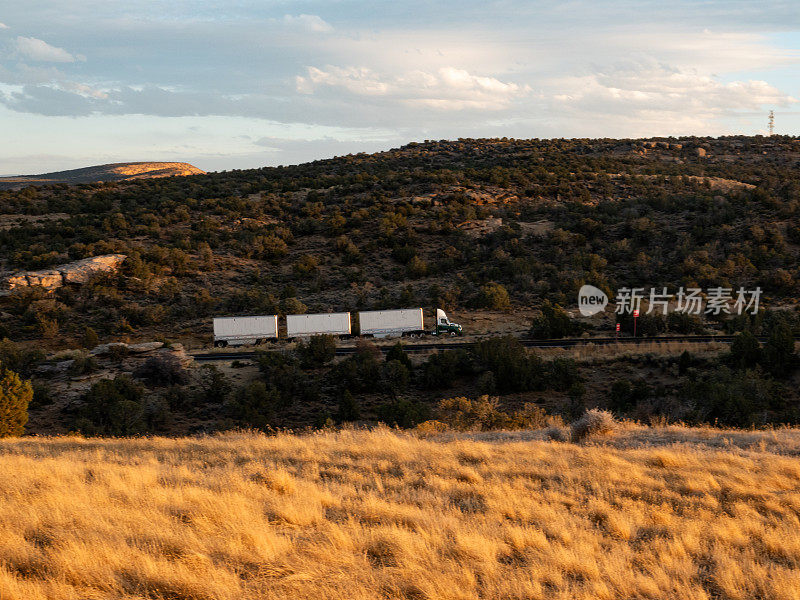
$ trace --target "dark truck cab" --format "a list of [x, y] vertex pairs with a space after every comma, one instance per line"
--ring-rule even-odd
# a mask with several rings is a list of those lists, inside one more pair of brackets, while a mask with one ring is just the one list
[[451, 322], [444, 311], [437, 308], [436, 311], [436, 324], [434, 329], [431, 333], [434, 335], [442, 335], [459, 336], [463, 334], [463, 329], [461, 325], [456, 323]]

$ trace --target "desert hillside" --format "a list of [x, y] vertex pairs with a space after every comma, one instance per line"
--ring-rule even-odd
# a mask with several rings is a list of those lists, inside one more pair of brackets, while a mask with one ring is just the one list
[[[438, 415], [441, 400], [496, 396], [503, 412], [513, 416], [530, 404], [568, 420], [595, 406], [644, 423], [652, 418], [743, 427], [800, 422], [800, 362], [792, 340], [800, 334], [800, 139], [789, 136], [688, 137], [647, 139], [467, 139], [413, 143], [385, 152], [346, 156], [299, 165], [75, 186], [44, 185], [0, 193], [0, 292], [0, 360], [37, 386], [27, 430], [41, 435], [80, 431], [87, 435], [182, 435], [241, 427], [300, 428], [329, 422], [378, 422], [410, 426]], [[463, 341], [483, 344], [429, 353], [399, 351], [389, 358], [367, 343], [347, 358], [281, 342], [264, 346], [258, 360], [192, 364], [185, 355], [212, 350], [212, 318], [224, 316], [289, 314], [393, 309], [422, 306], [429, 327], [438, 307], [463, 326]], [[680, 289], [761, 290], [760, 304], [747, 312], [663, 313], [643, 304], [641, 319], [615, 313], [613, 301], [603, 313], [584, 319], [577, 310], [577, 295], [584, 283], [597, 286], [612, 298], [622, 288], [635, 286], [677, 294]], [[533, 338], [614, 337], [618, 322], [622, 338], [739, 334], [737, 345], [708, 348], [696, 344], [576, 353], [528, 351], [520, 344]], [[64, 272], [111, 255], [127, 257], [114, 268], [73, 282]], [[92, 403], [111, 394], [120, 402], [135, 401], [134, 415], [123, 419], [116, 409], [102, 415]], [[116, 345], [114, 352], [96, 350], [118, 342], [165, 346], [151, 356]], [[181, 369], [161, 356], [180, 346]]]
[[576, 443], [546, 441], [546, 431], [442, 435], [426, 438], [385, 429], [270, 436], [232, 433], [198, 438], [87, 439], [71, 437], [0, 440], [0, 596], [5, 600], [100, 598], [202, 600], [290, 598], [525, 599], [669, 598], [794, 599], [800, 588], [800, 540], [797, 515], [800, 508], [800, 430], [786, 429], [759, 432], [672, 427], [652, 428], [628, 425], [614, 435]]
[[205, 172], [188, 163], [176, 162], [131, 162], [129, 163], [116, 163], [43, 174], [0, 178], [0, 190], [18, 189], [30, 185], [47, 185], [61, 183], [73, 184], [118, 181], [204, 174]]

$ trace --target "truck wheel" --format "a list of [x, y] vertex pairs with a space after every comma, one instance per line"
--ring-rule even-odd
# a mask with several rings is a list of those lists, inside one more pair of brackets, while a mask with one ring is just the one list
[[451, 330], [450, 335], [451, 337], [455, 337], [457, 335], [456, 332], [452, 331]]

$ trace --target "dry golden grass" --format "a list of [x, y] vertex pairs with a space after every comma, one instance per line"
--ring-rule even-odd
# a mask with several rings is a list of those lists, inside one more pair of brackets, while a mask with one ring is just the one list
[[655, 430], [627, 424], [609, 438], [578, 444], [543, 441], [544, 432], [440, 435], [425, 439], [385, 430], [274, 436], [232, 434], [196, 439], [119, 439], [35, 438], [0, 441], [0, 600], [121, 598], [179, 600], [279, 598], [601, 599], [605, 598], [800, 599], [800, 431], [738, 432], [673, 427]]

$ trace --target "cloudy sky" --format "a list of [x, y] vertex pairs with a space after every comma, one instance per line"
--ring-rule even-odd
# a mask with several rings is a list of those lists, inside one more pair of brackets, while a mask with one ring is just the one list
[[354, 152], [387, 149], [415, 140], [467, 137], [624, 137], [691, 134], [764, 133], [768, 109], [775, 109], [777, 132], [800, 135], [800, 3], [796, 1], [709, 0], [479, 1], [392, 0], [226, 1], [182, 0], [0, 0], [0, 174], [34, 173], [112, 162], [145, 160], [186, 161], [208, 170], [290, 164]]

